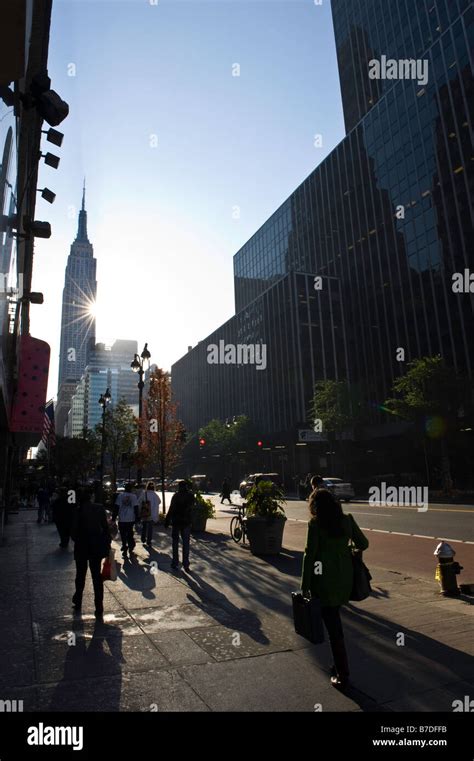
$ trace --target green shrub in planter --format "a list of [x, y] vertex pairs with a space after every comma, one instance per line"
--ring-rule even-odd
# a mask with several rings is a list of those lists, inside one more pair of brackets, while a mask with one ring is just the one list
[[214, 518], [216, 514], [214, 506], [211, 500], [203, 497], [201, 493], [198, 490], [195, 494], [195, 502], [192, 511], [192, 525], [191, 529], [193, 533], [201, 532], [205, 531], [207, 520]]
[[261, 481], [249, 491], [246, 502], [246, 521], [247, 531], [251, 552], [258, 555], [277, 554], [281, 551], [284, 527], [286, 518], [283, 506], [285, 502], [282, 491], [273, 483], [269, 481]]

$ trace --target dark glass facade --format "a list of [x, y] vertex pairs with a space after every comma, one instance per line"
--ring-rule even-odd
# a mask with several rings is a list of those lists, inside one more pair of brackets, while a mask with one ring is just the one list
[[[451, 276], [466, 269], [474, 270], [472, 210], [474, 158], [472, 142], [474, 100], [473, 87], [474, 9], [472, 3], [438, 0], [332, 0], [345, 113], [350, 133], [234, 256], [236, 316], [227, 326], [243, 320], [243, 315], [262, 308], [268, 293], [278, 293], [279, 280], [289, 283], [288, 273], [330, 277], [339, 284], [344, 320], [347, 379], [367, 389], [373, 424], [381, 423], [379, 408], [390, 392], [393, 380], [403, 372], [407, 362], [419, 356], [441, 354], [448, 363], [472, 376], [474, 358], [472, 293], [453, 293]], [[224, 401], [193, 415], [200, 426], [212, 418], [244, 413], [253, 416], [272, 405], [281, 406], [281, 418], [265, 413], [269, 431], [280, 430], [279, 424], [295, 428], [311, 398], [315, 379], [322, 377], [341, 377], [342, 365], [335, 365], [326, 343], [319, 343], [315, 352], [305, 348], [303, 361], [292, 365], [290, 385], [286, 383], [285, 359], [281, 367], [281, 390], [265, 385], [264, 371], [251, 393], [257, 395], [252, 407], [225, 407]], [[383, 55], [397, 57], [417, 56], [428, 61], [429, 79], [424, 87], [411, 78], [384, 82], [368, 79], [368, 57]], [[297, 331], [302, 316], [283, 300], [265, 319], [283, 333]], [[173, 383], [183, 389], [179, 377], [199, 347], [173, 367]], [[231, 373], [218, 381], [222, 400], [230, 399]], [[357, 64], [354, 41], [360, 37], [370, 44]], [[200, 386], [194, 386], [194, 405], [200, 408]], [[397, 360], [398, 349], [405, 350], [405, 364]], [[369, 93], [374, 103], [369, 103], [362, 93]], [[186, 416], [191, 397], [183, 406]], [[380, 90], [369, 90], [374, 81]]]
[[[327, 378], [345, 378], [347, 370], [347, 350], [345, 338], [343, 303], [338, 279], [322, 278], [321, 288], [315, 291], [313, 275], [293, 272], [281, 279], [176, 363], [172, 367], [173, 392], [180, 405], [179, 416], [188, 430], [194, 431], [213, 418], [224, 419], [246, 413], [264, 432], [283, 433], [299, 424], [307, 428], [308, 404], [315, 381]], [[256, 364], [208, 364], [208, 346], [218, 345], [221, 340], [226, 345], [264, 345], [266, 349], [266, 368], [258, 370]]]
[[[331, 0], [346, 128], [348, 133], [372, 107], [394, 85], [392, 80], [370, 80], [367, 74], [370, 60], [384, 55], [389, 59], [422, 59], [429, 48], [442, 37], [444, 33], [472, 3], [467, 0]], [[444, 44], [450, 45], [445, 39]]]

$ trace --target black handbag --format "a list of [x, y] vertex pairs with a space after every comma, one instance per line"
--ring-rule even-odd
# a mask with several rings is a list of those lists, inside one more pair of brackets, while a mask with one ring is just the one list
[[353, 576], [353, 583], [350, 598], [351, 601], [362, 601], [369, 597], [372, 591], [370, 581], [372, 577], [362, 558], [362, 552], [358, 551], [353, 551], [352, 554]]
[[324, 640], [324, 632], [320, 601], [319, 598], [314, 597], [308, 598], [303, 596], [302, 592], [293, 592], [292, 599], [293, 613], [295, 632], [314, 644], [321, 644]]

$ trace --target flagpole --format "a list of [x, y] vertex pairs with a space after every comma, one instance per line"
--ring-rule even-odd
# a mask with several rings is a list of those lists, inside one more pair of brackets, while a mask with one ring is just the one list
[[51, 435], [52, 434], [48, 433], [47, 442], [47, 478], [49, 483], [50, 477], [50, 465], [51, 445]]

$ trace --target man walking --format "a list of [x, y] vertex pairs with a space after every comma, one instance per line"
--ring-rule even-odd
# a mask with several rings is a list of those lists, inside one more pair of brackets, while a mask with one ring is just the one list
[[221, 504], [223, 504], [224, 499], [227, 499], [230, 505], [232, 505], [231, 498], [231, 489], [229, 481], [226, 477], [222, 483], [221, 492]]
[[49, 518], [50, 500], [50, 495], [46, 485], [42, 483], [37, 493], [38, 509], [37, 523], [40, 524], [43, 520], [47, 522]]
[[68, 490], [66, 485], [62, 485], [56, 493], [56, 497], [52, 503], [52, 517], [53, 521], [56, 525], [60, 539], [60, 548], [67, 549], [69, 543], [71, 528], [73, 517], [73, 505], [68, 502]]
[[103, 580], [101, 574], [101, 560], [109, 555], [111, 541], [105, 509], [101, 504], [91, 503], [92, 490], [85, 488], [79, 496], [79, 502], [71, 530], [71, 536], [74, 541], [74, 556], [76, 565], [75, 593], [72, 599], [75, 610], [80, 612], [88, 565], [90, 570], [94, 589], [95, 611], [96, 618], [100, 620], [103, 616]]
[[132, 493], [132, 485], [127, 482], [124, 492], [118, 494], [116, 500], [113, 513], [113, 521], [118, 517], [118, 522], [119, 530], [122, 542], [122, 554], [125, 560], [128, 550], [130, 558], [135, 546], [134, 531], [134, 524], [138, 519], [138, 500], [136, 494]]
[[171, 567], [177, 569], [179, 566], [179, 539], [181, 535], [183, 547], [183, 566], [185, 571], [189, 572], [190, 568], [189, 561], [190, 537], [192, 518], [192, 507], [194, 503], [194, 495], [188, 488], [186, 482], [182, 481], [179, 484], [178, 491], [173, 495], [170, 506], [165, 521], [165, 527], [168, 528], [171, 522], [172, 528], [172, 548], [173, 558]]
[[142, 544], [151, 548], [153, 532], [153, 525], [159, 522], [159, 507], [161, 503], [160, 497], [156, 494], [155, 489], [154, 482], [149, 481], [140, 499], [140, 518], [142, 525], [141, 538]]

